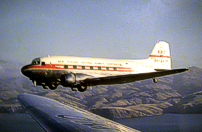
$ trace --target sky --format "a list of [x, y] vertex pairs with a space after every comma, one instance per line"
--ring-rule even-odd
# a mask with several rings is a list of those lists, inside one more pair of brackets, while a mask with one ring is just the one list
[[170, 45], [172, 62], [172, 68], [187, 67], [195, 66], [202, 68], [202, 0], [127, 0], [44, 0], [34, 0], [30, 1], [24, 0], [1, 0], [0, 7], [0, 34], [0, 41], [1, 45], [0, 50], [0, 60], [13, 61], [18, 61], [24, 64], [29, 64], [35, 58], [50, 55], [90, 57], [124, 59], [139, 59], [148, 58], [155, 44], [159, 40], [167, 41]]

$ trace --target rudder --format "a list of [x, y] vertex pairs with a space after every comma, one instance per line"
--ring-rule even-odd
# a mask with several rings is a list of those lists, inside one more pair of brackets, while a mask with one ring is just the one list
[[152, 61], [154, 69], [157, 70], [170, 70], [171, 68], [171, 62], [170, 51], [169, 44], [166, 42], [162, 41], [158, 41], [154, 47], [149, 57], [150, 60]]

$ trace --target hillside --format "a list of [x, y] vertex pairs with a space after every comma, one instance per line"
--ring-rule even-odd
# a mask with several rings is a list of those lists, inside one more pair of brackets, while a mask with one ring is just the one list
[[9, 113], [14, 112], [25, 112], [24, 110], [18, 102], [16, 98], [19, 93], [29, 93], [48, 97], [59, 101], [63, 103], [68, 104], [74, 105], [78, 107], [86, 109], [100, 115], [104, 116], [108, 118], [126, 118], [159, 115], [163, 113], [202, 113], [202, 69], [195, 67], [190, 67], [188, 72], [171, 76], [168, 76], [160, 78], [158, 83], [154, 84], [151, 79], [127, 84], [119, 85], [99, 86], [88, 89], [85, 93], [73, 92], [68, 88], [57, 87], [59, 88], [54, 91], [48, 90], [44, 90], [40, 87], [34, 87], [32, 83], [28, 78], [24, 77], [18, 72], [16, 72], [17, 75], [13, 77], [6, 76], [2, 76], [0, 80], [0, 113], [5, 112]]

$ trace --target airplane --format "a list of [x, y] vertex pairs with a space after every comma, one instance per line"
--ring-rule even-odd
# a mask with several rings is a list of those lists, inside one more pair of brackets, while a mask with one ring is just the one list
[[31, 116], [44, 130], [45, 131], [51, 132], [60, 131], [73, 131], [75, 132], [88, 131], [92, 132], [97, 131], [104, 132], [102, 131], [117, 132], [138, 132], [140, 131], [134, 129], [118, 123], [105, 118], [92, 113], [74, 106], [69, 105], [65, 105], [57, 101], [48, 98], [30, 94], [21, 94], [17, 96], [18, 100]]
[[179, 69], [171, 69], [171, 61], [169, 44], [164, 41], [158, 41], [155, 45], [149, 57], [145, 59], [134, 60], [132, 59], [116, 59], [94, 58], [82, 57], [60, 56], [50, 56], [33, 59], [32, 63], [28, 65], [23, 66], [21, 70], [22, 74], [26, 76], [32, 80], [35, 86], [39, 85], [45, 89], [49, 89], [53, 90], [57, 89], [58, 84], [64, 87], [70, 87], [74, 91], [84, 92], [89, 87], [100, 85], [108, 85], [129, 83], [137, 81], [152, 78], [154, 83], [157, 83], [157, 77], [179, 73], [184, 72], [189, 70], [187, 68]]

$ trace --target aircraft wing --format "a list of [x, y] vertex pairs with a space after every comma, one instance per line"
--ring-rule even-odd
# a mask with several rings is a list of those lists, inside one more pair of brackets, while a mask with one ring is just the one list
[[150, 79], [150, 78], [163, 76], [168, 75], [184, 72], [189, 70], [185, 68], [183, 69], [177, 69], [167, 70], [152, 72], [146, 73], [130, 74], [114, 76], [110, 76], [94, 78], [90, 78], [83, 80], [83, 83], [90, 85], [101, 85], [116, 84], [120, 84], [133, 82], [146, 79]]
[[19, 101], [34, 119], [42, 126], [45, 131], [97, 131], [139, 131], [134, 129], [133, 129], [118, 123], [112, 121], [84, 110], [73, 106], [67, 105], [65, 105], [54, 100], [39, 96], [35, 95], [27, 94], [21, 94], [17, 96]]

